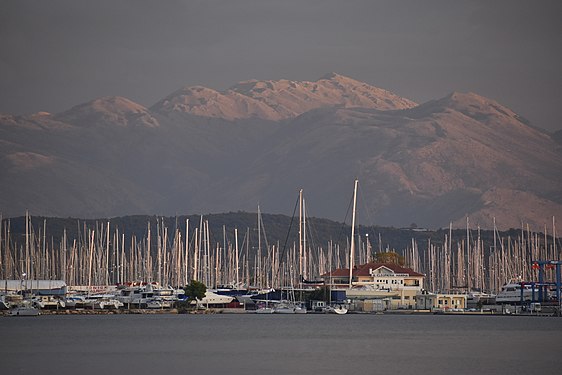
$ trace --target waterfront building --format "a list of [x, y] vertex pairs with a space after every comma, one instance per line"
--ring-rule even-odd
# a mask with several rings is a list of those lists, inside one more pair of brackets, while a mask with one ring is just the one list
[[[362, 301], [364, 306], [364, 301], [375, 300], [383, 300], [384, 309], [411, 309], [415, 308], [416, 302], [416, 296], [422, 291], [425, 275], [408, 268], [392, 263], [367, 263], [362, 265], [358, 265], [353, 268], [351, 284], [353, 287], [349, 288], [350, 283], [349, 278], [350, 273], [349, 269], [337, 269], [322, 276], [326, 285], [332, 289], [341, 290], [345, 290], [347, 298], [354, 301]], [[379, 302], [374, 305], [380, 305]]]
[[36, 295], [49, 295], [64, 296], [67, 292], [67, 283], [63, 280], [30, 280], [25, 279], [21, 280], [0, 280], [0, 292], [9, 293], [20, 293], [27, 294], [32, 293]]
[[431, 293], [424, 291], [416, 296], [416, 309], [422, 310], [439, 311], [451, 311], [464, 310], [467, 306], [467, 294], [453, 294]]

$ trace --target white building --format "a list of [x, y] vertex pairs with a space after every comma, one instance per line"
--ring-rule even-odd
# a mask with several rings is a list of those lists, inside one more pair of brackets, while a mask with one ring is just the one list
[[349, 288], [349, 269], [337, 269], [322, 276], [326, 285], [333, 289], [345, 289], [347, 298], [354, 300], [363, 300], [384, 299], [386, 308], [391, 309], [403, 308], [410, 309], [415, 308], [416, 300], [416, 295], [420, 293], [423, 288], [424, 275], [396, 264], [388, 263], [367, 263], [357, 266], [353, 269], [352, 276], [351, 288]]

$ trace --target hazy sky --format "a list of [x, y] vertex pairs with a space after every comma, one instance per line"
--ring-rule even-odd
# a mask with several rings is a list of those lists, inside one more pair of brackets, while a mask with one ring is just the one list
[[442, 97], [453, 91], [472, 91], [499, 101], [530, 120], [534, 125], [550, 130], [562, 130], [562, 1], [421, 1], [331, 0], [159, 1], [76, 1], [42, 1], [0, 0], [0, 113], [24, 114], [40, 111], [57, 112], [100, 96], [121, 95], [148, 107], [182, 86], [199, 84], [216, 89], [224, 89], [240, 81], [250, 79], [271, 79], [314, 80], [332, 71], [387, 89], [418, 102]]

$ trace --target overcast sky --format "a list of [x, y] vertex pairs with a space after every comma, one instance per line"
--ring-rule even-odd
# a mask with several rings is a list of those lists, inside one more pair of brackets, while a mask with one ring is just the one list
[[0, 0], [0, 113], [27, 114], [39, 111], [58, 112], [100, 96], [121, 95], [148, 107], [182, 86], [201, 85], [220, 90], [246, 79], [271, 79], [314, 80], [331, 71], [389, 90], [418, 102], [442, 97], [453, 91], [471, 91], [496, 100], [528, 119], [535, 125], [551, 131], [562, 128], [562, 1], [421, 1], [331, 0], [159, 1], [76, 1], [42, 1]]

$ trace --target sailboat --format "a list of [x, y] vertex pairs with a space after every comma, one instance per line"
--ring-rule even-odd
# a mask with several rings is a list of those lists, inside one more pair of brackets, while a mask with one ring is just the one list
[[23, 273], [22, 275], [24, 279], [21, 280], [22, 285], [25, 278], [26, 284], [25, 289], [21, 291], [23, 299], [19, 304], [11, 309], [10, 314], [12, 316], [36, 316], [40, 315], [40, 310], [34, 306], [32, 300], [24, 295], [27, 289], [27, 274]]
[[269, 301], [269, 294], [275, 290], [271, 289], [266, 291], [265, 295], [266, 299], [257, 301], [257, 308], [254, 313], [261, 314], [271, 314], [275, 312], [275, 310], [273, 306], [272, 301]]
[[[307, 310], [305, 306], [297, 302], [294, 291], [292, 267], [289, 267], [289, 272], [290, 288], [288, 292], [287, 299], [281, 301], [274, 307], [274, 312], [280, 314], [306, 314]], [[303, 221], [304, 217], [304, 209], [303, 191], [302, 188], [299, 192], [299, 267], [300, 279], [302, 284], [303, 276], [303, 256], [304, 250], [303, 241], [303, 237], [305, 222]]]
[[[257, 268], [255, 277], [258, 284], [262, 281], [261, 272], [261, 262], [260, 264], [262, 250], [261, 247], [261, 238], [262, 226], [261, 228], [262, 220], [260, 208], [258, 204], [257, 211], [258, 218], [257, 222], [258, 230], [258, 239]], [[272, 304], [269, 300], [269, 295], [273, 289], [267, 289], [266, 295], [266, 299], [258, 302], [258, 306], [254, 313], [261, 314], [271, 314], [275, 312], [275, 309]]]
[[[332, 272], [330, 271], [329, 293], [329, 301], [328, 305], [324, 308], [324, 312], [327, 313], [331, 313], [341, 315], [347, 314], [348, 310], [347, 306], [343, 304], [339, 303], [332, 303], [331, 299], [332, 297], [332, 293], [331, 289], [332, 283]], [[331, 262], [331, 257], [330, 260]]]
[[259, 306], [255, 311], [256, 314], [272, 314], [275, 312], [274, 308], [269, 305], [268, 301], [266, 301], [266, 302], [259, 305]]
[[[356, 178], [354, 182], [353, 207], [352, 214], [351, 237], [350, 253], [349, 262], [350, 266], [349, 271], [349, 288], [352, 289], [352, 283], [354, 263], [355, 235], [356, 208], [358, 181]], [[331, 303], [331, 287], [332, 283], [331, 278], [332, 271], [330, 271], [330, 302], [325, 309], [325, 313], [334, 313], [340, 315], [347, 314], [348, 308], [345, 304], [339, 303]]]
[[283, 300], [276, 304], [274, 308], [274, 313], [281, 314], [306, 314], [307, 312], [306, 307], [297, 302], [294, 293], [294, 289], [292, 285], [286, 300]]

